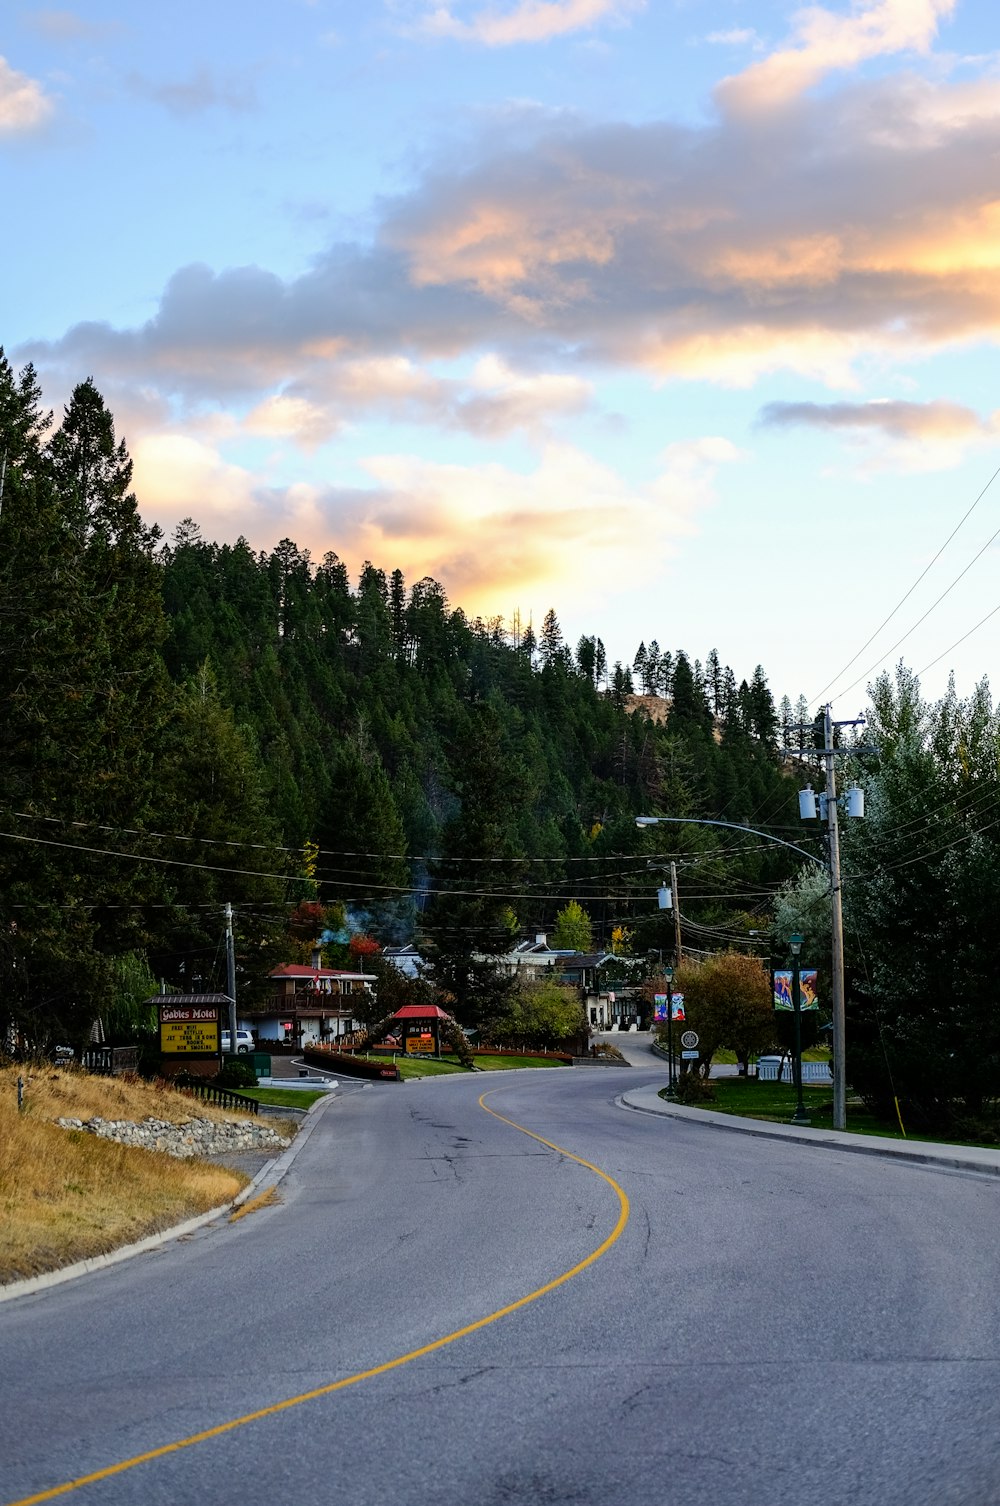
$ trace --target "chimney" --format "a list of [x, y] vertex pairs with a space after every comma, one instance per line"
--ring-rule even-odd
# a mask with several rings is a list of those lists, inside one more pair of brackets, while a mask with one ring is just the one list
[[312, 948], [310, 966], [315, 970], [319, 970], [322, 966], [321, 946], [317, 945]]
[[547, 946], [547, 937], [546, 933], [536, 933], [535, 942], [537, 946]]

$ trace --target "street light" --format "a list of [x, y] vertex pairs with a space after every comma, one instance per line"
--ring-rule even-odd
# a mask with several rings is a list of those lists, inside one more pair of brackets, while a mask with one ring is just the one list
[[672, 966], [668, 964], [663, 969], [663, 975], [666, 981], [667, 1003], [667, 1035], [668, 1057], [668, 1085], [666, 1093], [666, 1097], [671, 1100], [676, 1099], [677, 1093], [677, 1088], [673, 1047], [672, 1026], [673, 1015], [672, 988], [674, 970]]
[[[837, 816], [838, 805], [834, 764], [833, 727], [855, 723], [833, 723], [828, 705], [825, 709], [825, 756], [827, 768], [827, 792], [820, 797], [810, 790], [800, 793], [800, 814], [803, 819], [813, 819], [820, 813], [828, 820], [829, 860], [824, 860], [796, 844], [745, 824], [716, 819], [684, 817], [638, 816], [634, 822], [640, 829], [660, 824], [692, 824], [721, 827], [756, 835], [789, 849], [828, 872], [831, 892], [831, 952], [834, 1098], [833, 1128], [846, 1130], [845, 1015], [844, 956], [839, 835]], [[846, 807], [848, 816], [855, 818], [864, 817], [863, 792], [855, 788], [847, 792]]]
[[793, 960], [792, 987], [792, 997], [794, 1017], [794, 1054], [793, 1067], [794, 1081], [797, 1097], [796, 1107], [791, 1122], [798, 1125], [808, 1125], [810, 1121], [803, 1101], [802, 1078], [801, 1009], [800, 984], [800, 964], [799, 957], [803, 939], [802, 935], [794, 934], [789, 939], [789, 947]]

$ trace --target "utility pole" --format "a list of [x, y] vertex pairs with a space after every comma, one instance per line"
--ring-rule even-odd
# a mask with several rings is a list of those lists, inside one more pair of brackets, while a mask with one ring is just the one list
[[675, 966], [679, 968], [683, 961], [681, 935], [681, 928], [676, 863], [672, 861], [670, 866], [675, 936]]
[[[823, 740], [822, 757], [825, 765], [826, 789], [818, 798], [809, 786], [799, 794], [800, 817], [806, 820], [826, 816], [828, 835], [828, 855], [831, 901], [831, 993], [833, 1076], [834, 1084], [833, 1129], [846, 1131], [846, 1070], [845, 1053], [846, 1031], [843, 917], [842, 912], [842, 887], [835, 760], [834, 734], [837, 727], [864, 725], [864, 717], [840, 721], [833, 721], [831, 707], [828, 703], [823, 709]], [[844, 798], [849, 817], [860, 818], [864, 816], [864, 797], [861, 789], [852, 785]], [[811, 730], [805, 724], [799, 730]]]
[[824, 709], [824, 756], [826, 768], [826, 784], [832, 914], [831, 956], [833, 1077], [834, 1081], [833, 1126], [834, 1130], [846, 1130], [846, 1079], [845, 1050], [846, 1030], [842, 890], [836, 781], [831, 708], [828, 703]]
[[237, 1026], [234, 942], [232, 924], [232, 905], [227, 900], [225, 908], [226, 932], [227, 988], [229, 1003], [230, 1054], [235, 1055], [237, 1050]]

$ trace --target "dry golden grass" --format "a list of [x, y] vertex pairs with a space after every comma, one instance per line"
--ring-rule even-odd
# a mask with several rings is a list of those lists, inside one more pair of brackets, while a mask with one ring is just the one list
[[[161, 1153], [126, 1147], [84, 1132], [62, 1129], [54, 1122], [61, 1117], [141, 1120], [150, 1115], [176, 1123], [189, 1118], [233, 1119], [241, 1116], [217, 1109], [176, 1091], [130, 1079], [99, 1078], [77, 1070], [42, 1065], [0, 1069], [0, 1283], [33, 1275], [114, 1250], [230, 1201], [250, 1179], [243, 1174], [200, 1160], [178, 1160]], [[17, 1075], [24, 1077], [24, 1109], [17, 1112]]]
[[235, 1222], [250, 1214], [266, 1207], [281, 1203], [277, 1188], [272, 1186], [268, 1188], [243, 1204], [230, 1215], [229, 1222]]

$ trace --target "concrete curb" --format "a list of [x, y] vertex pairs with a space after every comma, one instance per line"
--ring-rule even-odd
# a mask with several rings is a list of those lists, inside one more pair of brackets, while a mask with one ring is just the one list
[[0, 1304], [12, 1299], [43, 1291], [186, 1237], [220, 1217], [229, 1215], [260, 1192], [278, 1184], [288, 1171], [295, 1157], [311, 1135], [316, 1123], [316, 1113], [335, 1098], [331, 1093], [310, 1106], [305, 1112], [305, 1120], [290, 1146], [275, 1160], [265, 1165], [252, 1180], [233, 1200], [175, 1226], [108, 1253], [80, 1261], [57, 1270], [0, 1286]]
[[876, 1136], [865, 1136], [748, 1119], [664, 1101], [658, 1096], [662, 1083], [625, 1092], [616, 1099], [617, 1106], [634, 1111], [689, 1121], [708, 1127], [765, 1139], [799, 1142], [804, 1145], [853, 1153], [887, 1157], [923, 1166], [1000, 1176], [1000, 1150], [986, 1147], [938, 1145], [919, 1141], [898, 1141]]

